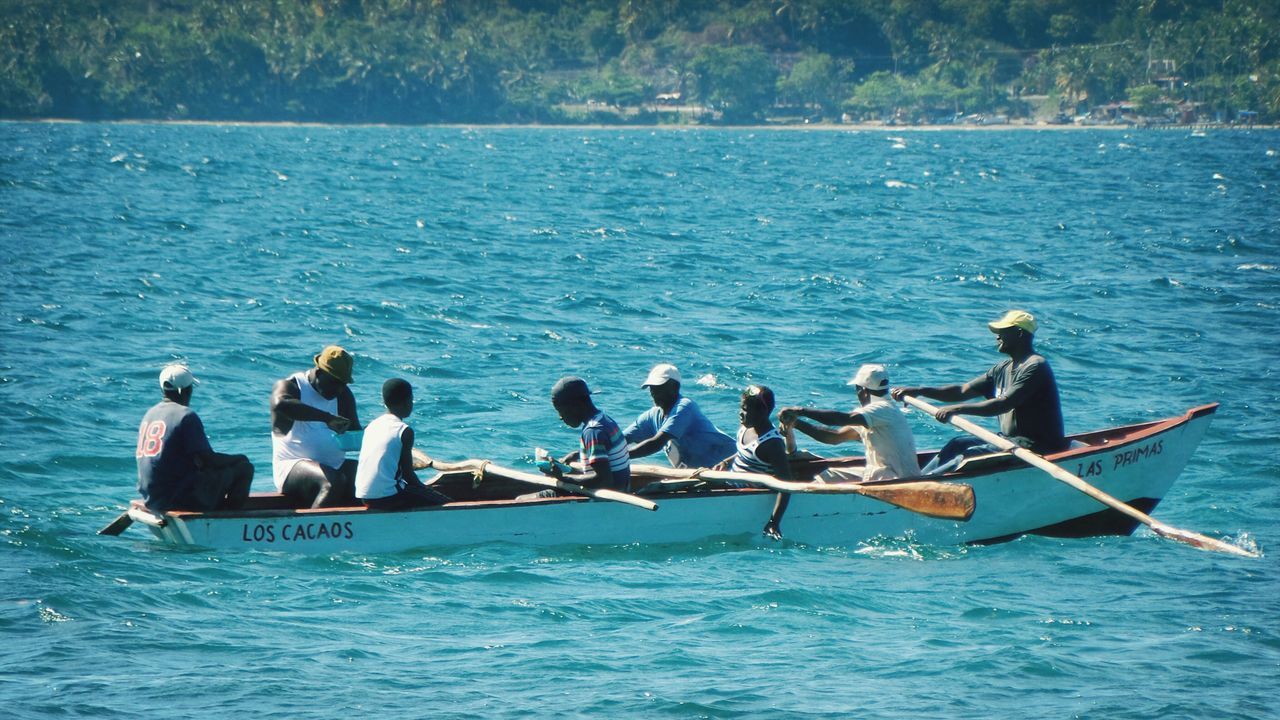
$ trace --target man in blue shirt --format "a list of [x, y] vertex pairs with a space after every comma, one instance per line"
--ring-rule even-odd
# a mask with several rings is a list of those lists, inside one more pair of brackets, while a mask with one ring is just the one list
[[665, 448], [669, 461], [673, 467], [712, 467], [735, 453], [735, 442], [732, 438], [718, 429], [701, 411], [694, 401], [680, 395], [681, 375], [674, 365], [664, 363], [654, 366], [642, 386], [648, 388], [654, 404], [652, 408], [640, 415], [624, 432], [631, 457], [645, 457]]
[[188, 407], [196, 380], [185, 365], [176, 364], [164, 367], [159, 378], [164, 399], [146, 413], [140, 427], [135, 455], [138, 469], [138, 490], [148, 508], [160, 514], [173, 509], [202, 511], [241, 508], [249, 495], [254, 469], [246, 456], [221, 454], [212, 451], [199, 416]]

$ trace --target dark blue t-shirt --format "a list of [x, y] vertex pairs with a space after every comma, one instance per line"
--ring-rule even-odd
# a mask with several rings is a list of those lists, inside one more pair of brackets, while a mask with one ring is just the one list
[[1010, 438], [1021, 437], [1031, 441], [1033, 451], [1041, 453], [1054, 452], [1064, 449], [1068, 444], [1065, 438], [1059, 393], [1053, 373], [1047, 361], [1041, 355], [1031, 355], [1015, 370], [1012, 359], [1005, 360], [971, 382], [986, 398], [1009, 398], [1013, 404], [1013, 408], [999, 416], [1001, 433]]
[[198, 415], [188, 407], [166, 399], [151, 408], [146, 414], [140, 426], [136, 451], [138, 475], [138, 490], [147, 507], [156, 512], [165, 512], [188, 498], [194, 483], [197, 470], [194, 460], [198, 454], [212, 451]]

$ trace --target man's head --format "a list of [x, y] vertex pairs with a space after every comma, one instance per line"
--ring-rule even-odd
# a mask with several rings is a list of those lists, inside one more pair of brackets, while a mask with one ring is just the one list
[[641, 386], [648, 388], [655, 405], [669, 411], [679, 397], [680, 393], [681, 376], [675, 365], [663, 363], [654, 366]]
[[389, 412], [403, 419], [412, 413], [414, 403], [412, 387], [409, 382], [399, 378], [392, 378], [385, 381], [382, 387], [382, 395], [383, 401]]
[[188, 404], [195, 384], [199, 382], [190, 371], [186, 365], [178, 363], [165, 366], [160, 373], [159, 380], [162, 392], [166, 398], [184, 405]]
[[352, 382], [353, 358], [343, 347], [332, 345], [326, 347], [314, 357], [318, 390], [322, 396], [328, 399], [335, 397], [342, 387]]
[[771, 415], [775, 406], [775, 398], [771, 389], [762, 385], [751, 385], [742, 393], [740, 407], [740, 423], [746, 427], [757, 427], [769, 424]]
[[865, 364], [860, 367], [855, 375], [847, 384], [856, 387], [860, 402], [866, 404], [871, 396], [883, 396], [887, 394], [889, 386], [887, 371], [883, 365], [877, 364]]
[[1029, 349], [1038, 325], [1033, 315], [1023, 310], [1011, 310], [1002, 317], [987, 324], [990, 331], [996, 335], [997, 350], [1005, 354], [1012, 355]]
[[591, 398], [591, 391], [584, 380], [575, 376], [566, 376], [559, 379], [553, 387], [551, 393], [551, 400], [560, 417], [565, 424], [574, 427], [581, 425], [594, 414], [595, 408]]

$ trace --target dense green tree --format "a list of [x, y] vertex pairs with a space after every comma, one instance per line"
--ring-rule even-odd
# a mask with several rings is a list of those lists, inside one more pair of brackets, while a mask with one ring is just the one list
[[1134, 106], [1135, 111], [1141, 116], [1151, 116], [1164, 109], [1163, 92], [1160, 87], [1153, 84], [1141, 85], [1129, 89], [1129, 100]]
[[778, 71], [767, 53], [760, 46], [708, 46], [698, 53], [692, 64], [700, 96], [704, 101], [723, 111], [725, 119], [731, 122], [760, 119], [767, 108], [773, 101]]
[[846, 94], [849, 85], [847, 79], [852, 73], [852, 63], [848, 61], [838, 62], [828, 55], [822, 53], [802, 58], [796, 62], [786, 77], [778, 80], [777, 93], [781, 100], [818, 107], [824, 114], [831, 115], [836, 109], [839, 102]]
[[899, 75], [886, 71], [880, 71], [871, 75], [856, 87], [851, 97], [844, 102], [844, 110], [859, 118], [881, 119], [893, 116], [910, 94], [908, 85]]

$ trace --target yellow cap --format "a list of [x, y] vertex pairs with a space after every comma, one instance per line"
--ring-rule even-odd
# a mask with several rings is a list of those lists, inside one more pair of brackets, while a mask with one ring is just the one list
[[989, 323], [988, 326], [992, 332], [996, 332], [1000, 330], [1015, 327], [1020, 328], [1031, 334], [1035, 333], [1037, 328], [1037, 324], [1034, 316], [1025, 311], [1019, 310], [1011, 310], [999, 319]]
[[314, 357], [315, 366], [347, 385], [352, 382], [353, 358], [346, 350], [339, 346], [332, 345], [325, 348]]

